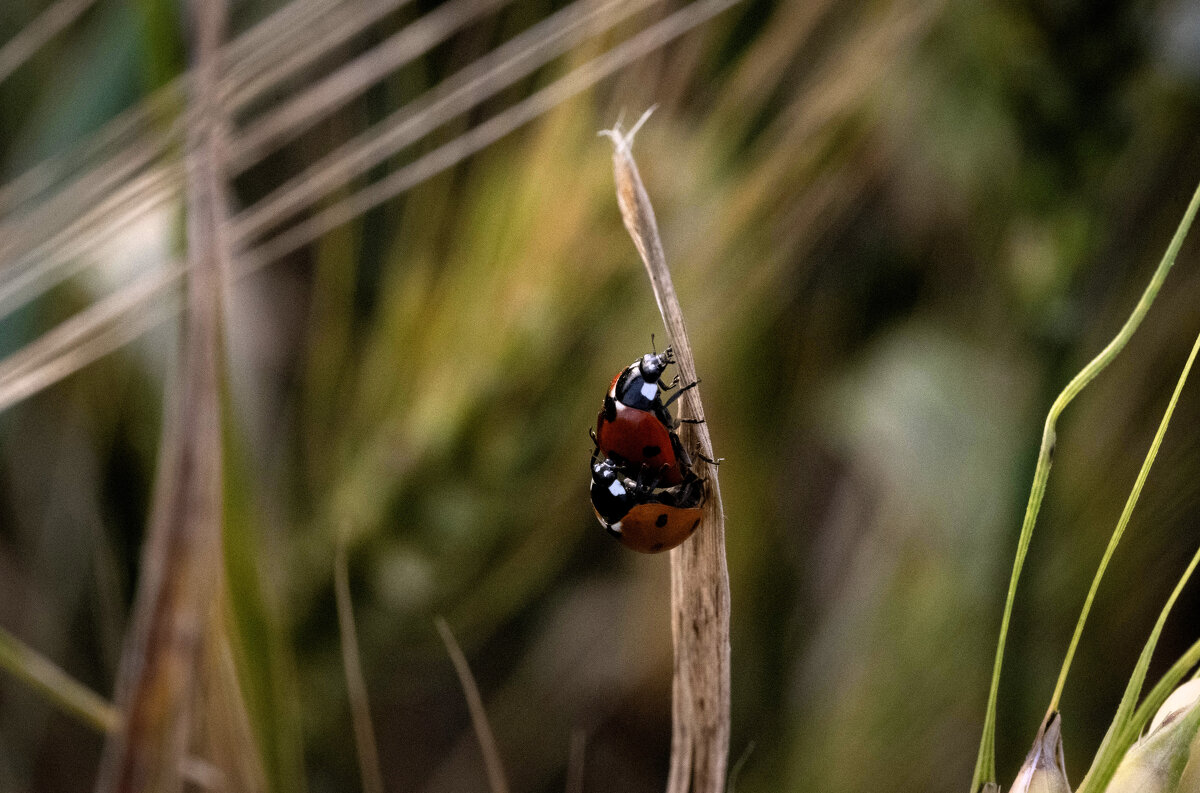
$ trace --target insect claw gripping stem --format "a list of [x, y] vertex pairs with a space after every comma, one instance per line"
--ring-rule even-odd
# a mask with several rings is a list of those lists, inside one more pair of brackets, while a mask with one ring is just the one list
[[664, 408], [668, 407], [680, 397], [685, 392], [699, 385], [700, 381], [698, 378], [697, 380], [683, 387], [663, 403]]

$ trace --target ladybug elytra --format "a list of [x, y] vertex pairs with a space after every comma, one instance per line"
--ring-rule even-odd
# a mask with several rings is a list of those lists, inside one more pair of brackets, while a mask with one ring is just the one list
[[663, 488], [658, 488], [623, 475], [618, 465], [609, 458], [593, 464], [591, 494], [593, 507], [599, 521], [609, 533], [627, 547], [643, 553], [658, 553], [678, 546], [692, 535], [701, 523], [705, 483], [689, 471], [680, 484]]
[[680, 484], [691, 462], [674, 431], [681, 422], [671, 415], [668, 408], [684, 392], [698, 383], [692, 383], [683, 387], [664, 402], [661, 392], [670, 390], [676, 384], [663, 384], [664, 370], [675, 361], [670, 347], [662, 354], [650, 353], [621, 370], [614, 378], [598, 415], [595, 440], [601, 452], [608, 457], [634, 468], [645, 465], [661, 475], [663, 481], [669, 485]]
[[681, 423], [695, 419], [676, 419], [668, 408], [682, 393], [696, 385], [698, 381], [684, 386], [664, 400], [663, 393], [678, 387], [678, 377], [664, 384], [664, 371], [675, 362], [670, 346], [661, 354], [651, 352], [618, 372], [606, 394], [592, 436], [595, 446], [592, 461], [591, 498], [596, 517], [609, 533], [627, 547], [643, 553], [658, 553], [680, 545], [696, 531], [702, 519], [706, 491], [705, 482], [692, 471], [690, 458], [675, 431]]

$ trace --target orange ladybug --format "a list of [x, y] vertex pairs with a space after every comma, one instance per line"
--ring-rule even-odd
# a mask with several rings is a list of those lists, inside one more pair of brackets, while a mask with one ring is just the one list
[[618, 464], [607, 457], [599, 462], [593, 456], [591, 492], [592, 505], [599, 521], [610, 534], [630, 549], [644, 553], [658, 553], [678, 546], [691, 536], [700, 524], [705, 493], [704, 481], [688, 470], [679, 484], [660, 488], [650, 483], [624, 476]]

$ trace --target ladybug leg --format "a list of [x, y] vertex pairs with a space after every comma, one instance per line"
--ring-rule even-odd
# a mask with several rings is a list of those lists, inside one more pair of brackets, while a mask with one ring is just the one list
[[698, 378], [697, 380], [685, 386], [683, 386], [667, 400], [663, 404], [664, 408], [668, 407], [680, 397], [685, 392], [699, 385], [700, 381]]
[[[676, 421], [682, 424], [693, 424], [693, 425], [706, 423], [706, 419], [681, 418]], [[593, 434], [594, 437], [594, 431]]]
[[693, 451], [697, 457], [710, 465], [718, 466], [723, 462], [725, 458], [721, 458], [713, 459], [705, 456], [698, 448]]
[[664, 464], [656, 470], [652, 470], [648, 465], [643, 464], [638, 477], [638, 483], [648, 491], [652, 491], [658, 488], [663, 474], [665, 470], [668, 466]]
[[649, 469], [647, 465], [643, 464], [638, 470], [636, 478], [636, 483], [639, 489], [643, 489], [647, 486], [646, 479], [649, 472]]
[[595, 447], [595, 452], [598, 453], [600, 448], [596, 432], [594, 428], [589, 428], [589, 435], [593, 442]]
[[664, 391], [668, 391], [676, 387], [679, 383], [679, 376], [677, 375], [668, 383], [660, 381], [659, 385], [660, 389]]
[[690, 470], [693, 464], [690, 456], [684, 448], [677, 435], [672, 431], [671, 436], [672, 447], [676, 457], [685, 471]]

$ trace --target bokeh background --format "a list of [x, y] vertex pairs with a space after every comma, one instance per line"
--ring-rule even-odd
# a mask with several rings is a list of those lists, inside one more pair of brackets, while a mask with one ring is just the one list
[[[388, 791], [484, 791], [484, 768], [458, 681], [432, 624], [442, 614], [466, 648], [514, 790], [563, 790], [573, 741], [583, 748], [583, 790], [662, 790], [669, 752], [671, 659], [667, 557], [636, 556], [598, 528], [586, 497], [589, 430], [611, 375], [646, 351], [662, 323], [613, 199], [609, 146], [595, 131], [659, 105], [635, 143], [689, 325], [724, 492], [733, 605], [733, 761], [744, 756], [737, 791], [964, 791], [974, 762], [1003, 596], [1046, 410], [1058, 390], [1114, 333], [1135, 303], [1200, 177], [1200, 5], [1194, 0], [1104, 4], [1073, 0], [899, 0], [856, 3], [744, 0], [474, 154], [240, 279], [231, 290], [227, 334], [226, 578], [238, 666], [270, 790], [323, 792], [360, 789], [333, 596], [334, 547], [345, 536], [362, 661]], [[0, 412], [0, 626], [109, 698], [138, 570], [179, 323], [167, 310], [134, 339]], [[167, 134], [183, 100], [162, 89], [186, 68], [187, 36], [174, 0], [98, 0], [0, 79], [0, 181], [7, 184], [46, 159], [67, 164], [55, 183], [0, 205], [2, 264], [38, 268], [40, 240], [80, 240], [35, 293], [1, 292], [0, 354], [17, 354], [78, 312], [164, 270], [183, 244], [179, 195], [102, 223], [99, 240], [69, 223], [89, 206], [35, 213], [80, 175], [110, 162], [116, 143], [78, 154], [110, 120], [154, 96], [168, 97], [115, 142], [136, 147]], [[1130, 349], [1068, 409], [1015, 620], [1001, 693], [998, 763], [1006, 785], [1032, 740], [1083, 596], [1200, 323], [1200, 249], [1190, 242]], [[1063, 701], [1067, 766], [1078, 781], [1107, 725], [1146, 633], [1197, 541], [1200, 397], [1189, 387], [1090, 623]], [[234, 212], [250, 212], [277, 189], [566, 4], [561, 0], [492, 2], [417, 56], [244, 158], [230, 187]], [[298, 214], [254, 235], [261, 242], [471, 132], [574, 69], [684, 6], [652, 1], [611, 27], [595, 21], [566, 52], [362, 172], [348, 172]], [[68, 791], [92, 786], [103, 739], [8, 676], [0, 676], [0, 790]], [[235, 113], [231, 139], [440, 7], [417, 0], [376, 15], [340, 42], [314, 21], [296, 41], [266, 39], [272, 59], [311, 47], [310, 64], [269, 85]], [[1166, 632], [1151, 678], [1195, 638], [1200, 599], [1187, 592]], [[0, 46], [27, 32], [50, 3], [9, 0], [0, 7]], [[232, 2], [231, 37], [269, 18], [280, 2]], [[374, 3], [306, 3], [353, 16]], [[178, 163], [179, 145], [166, 144], [151, 165]]]

